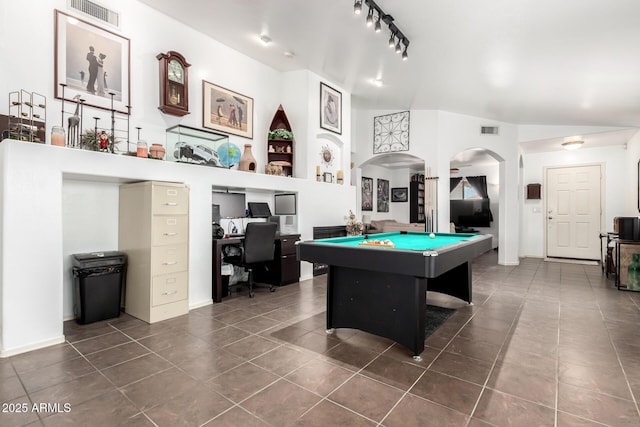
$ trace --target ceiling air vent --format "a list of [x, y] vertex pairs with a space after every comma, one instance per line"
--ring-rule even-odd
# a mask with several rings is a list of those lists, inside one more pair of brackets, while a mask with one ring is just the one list
[[87, 0], [68, 0], [69, 9], [70, 8], [97, 19], [114, 27], [120, 29], [120, 14], [97, 3]]
[[481, 134], [484, 135], [498, 135], [499, 133], [499, 127], [495, 126], [481, 126]]

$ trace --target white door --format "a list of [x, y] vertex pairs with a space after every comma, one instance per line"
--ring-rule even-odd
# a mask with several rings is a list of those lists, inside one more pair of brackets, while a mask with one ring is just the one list
[[548, 168], [546, 173], [547, 201], [547, 256], [580, 259], [591, 259], [596, 260], [600, 258], [600, 243], [599, 238], [601, 219], [601, 165], [596, 165]]

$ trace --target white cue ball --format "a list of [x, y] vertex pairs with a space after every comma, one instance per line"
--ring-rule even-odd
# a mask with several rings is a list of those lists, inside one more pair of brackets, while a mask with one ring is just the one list
[[432, 240], [433, 239], [436, 237], [434, 233], [430, 233], [429, 236]]

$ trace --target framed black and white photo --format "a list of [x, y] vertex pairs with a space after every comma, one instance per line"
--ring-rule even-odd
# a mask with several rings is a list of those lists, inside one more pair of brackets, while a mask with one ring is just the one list
[[399, 188], [392, 188], [391, 191], [391, 202], [408, 202], [408, 188], [406, 187], [401, 187]]
[[55, 15], [54, 92], [56, 98], [70, 100], [79, 95], [87, 105], [108, 110], [112, 109], [112, 96], [114, 111], [129, 114], [130, 98], [130, 40], [115, 33], [74, 17], [55, 9]]
[[362, 177], [361, 182], [362, 180], [361, 187], [361, 199], [362, 197], [361, 206], [361, 211], [373, 211], [373, 179], [368, 177]]
[[383, 153], [409, 151], [409, 111], [403, 112], [374, 117], [374, 139], [373, 154]]
[[389, 212], [389, 181], [384, 179], [377, 179], [377, 212]]
[[342, 94], [335, 89], [321, 82], [320, 85], [320, 127], [335, 133], [340, 134], [342, 133]]

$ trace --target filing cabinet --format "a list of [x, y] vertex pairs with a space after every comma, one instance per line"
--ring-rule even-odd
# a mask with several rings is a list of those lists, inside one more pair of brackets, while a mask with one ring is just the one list
[[185, 184], [151, 181], [128, 184], [120, 186], [119, 203], [119, 250], [126, 253], [129, 259], [125, 295], [125, 312], [147, 322], [152, 323], [188, 313], [188, 291], [189, 189]]

